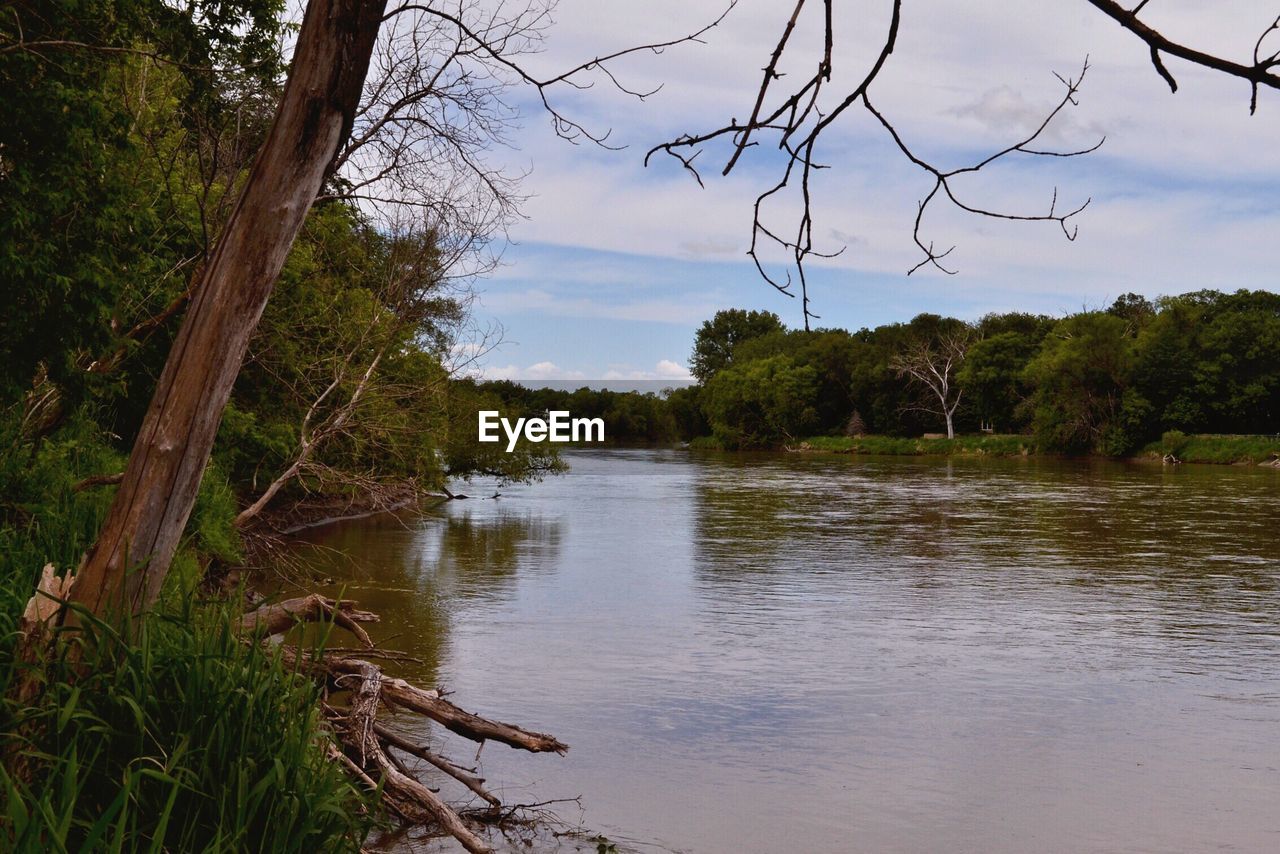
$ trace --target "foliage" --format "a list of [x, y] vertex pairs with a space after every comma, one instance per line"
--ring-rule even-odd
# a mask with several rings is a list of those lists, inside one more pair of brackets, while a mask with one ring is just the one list
[[694, 346], [690, 361], [690, 371], [699, 381], [705, 381], [718, 372], [730, 366], [734, 358], [735, 348], [752, 339], [783, 331], [785, 327], [778, 316], [770, 312], [732, 309], [718, 312], [713, 318], [704, 322], [696, 334]]
[[[37, 772], [28, 785], [0, 774], [5, 803], [0, 848], [16, 851], [79, 850], [357, 850], [368, 823], [359, 813], [362, 799], [322, 751], [314, 681], [295, 676], [268, 652], [241, 643], [225, 610], [197, 611], [193, 605], [202, 556], [234, 559], [238, 543], [232, 524], [237, 505], [228, 482], [214, 470], [204, 479], [185, 545], [168, 578], [157, 612], [145, 620], [137, 643], [125, 643], [103, 625], [92, 624], [94, 643], [81, 642], [90, 656], [73, 675], [65, 662], [53, 661], [45, 675], [46, 689], [34, 707], [15, 709], [11, 700], [0, 701], [0, 731], [33, 733], [38, 742], [26, 746]], [[88, 415], [76, 412], [55, 436], [36, 441], [23, 438], [21, 420], [11, 415], [0, 422], [0, 696], [5, 697], [16, 673], [13, 655], [19, 616], [46, 561], [61, 569], [74, 568], [104, 518], [114, 486], [78, 487], [84, 478], [119, 469], [124, 461]]]
[[788, 356], [772, 356], [754, 360], [720, 371], [707, 384], [703, 393], [703, 407], [715, 437], [730, 449], [771, 446], [804, 435], [812, 429], [818, 418], [813, 405], [819, 385], [818, 373], [812, 367], [799, 365]]
[[28, 785], [0, 771], [7, 807], [0, 837], [9, 851], [267, 851], [358, 850], [368, 827], [359, 812], [366, 799], [327, 754], [317, 732], [321, 725], [316, 682], [294, 672], [263, 646], [243, 644], [226, 614], [188, 611], [172, 617], [145, 617], [136, 642], [125, 643], [105, 624], [89, 621], [88, 637], [74, 641], [88, 650], [82, 667], [59, 660], [47, 664], [47, 687], [35, 707], [5, 711], [9, 729], [22, 726], [37, 734], [25, 752], [35, 766], [37, 784]]
[[[74, 403], [94, 393], [86, 366], [121, 343], [120, 334], [184, 287], [183, 268], [203, 250], [202, 225], [190, 199], [208, 196], [211, 186], [180, 153], [182, 141], [193, 154], [198, 129], [247, 118], [241, 113], [221, 119], [234, 96], [228, 81], [211, 69], [216, 58], [234, 58], [252, 70], [253, 86], [262, 91], [278, 72], [278, 1], [198, 2], [182, 12], [163, 2], [122, 3], [111, 0], [78, 0], [72, 3], [10, 4], [0, 11], [0, 42], [67, 40], [109, 50], [0, 51], [0, 107], [6, 119], [0, 125], [0, 263], [5, 275], [4, 312], [0, 313], [0, 391], [22, 388], [42, 363]], [[183, 64], [156, 65], [126, 51], [131, 48], [178, 56]], [[97, 391], [117, 394], [132, 378], [127, 374]]]
[[[686, 438], [711, 432], [725, 444], [735, 444], [738, 434], [757, 434], [747, 421], [757, 417], [745, 408], [731, 417], [723, 406], [710, 424], [702, 425], [687, 412], [692, 400], [708, 419], [715, 403], [709, 393], [719, 375], [751, 373], [751, 366], [780, 357], [815, 371], [818, 383], [800, 405], [815, 415], [811, 432], [820, 436], [845, 435], [857, 414], [857, 432], [893, 437], [917, 436], [942, 427], [942, 417], [923, 412], [917, 394], [892, 367], [921, 343], [968, 335], [968, 345], [955, 381], [963, 396], [954, 417], [957, 432], [974, 431], [980, 426], [999, 431], [1035, 433], [1028, 443], [1049, 452], [1127, 455], [1171, 429], [1200, 434], [1263, 433], [1275, 429], [1280, 412], [1280, 295], [1262, 291], [1202, 291], [1153, 301], [1128, 293], [1105, 311], [1088, 311], [1058, 319], [1017, 312], [987, 315], [971, 325], [929, 313], [907, 322], [856, 331], [772, 329], [744, 339], [731, 348], [731, 362], [679, 397], [681, 431]], [[746, 313], [703, 325], [703, 330], [729, 328]]]
[[1047, 448], [1072, 452], [1098, 449], [1107, 452], [1124, 452], [1127, 439], [1121, 417], [1132, 357], [1132, 340], [1126, 333], [1126, 321], [1113, 315], [1100, 312], [1086, 312], [1065, 319], [1056, 325], [1026, 369], [1027, 381], [1036, 389], [1032, 402], [1035, 431], [1041, 443]]

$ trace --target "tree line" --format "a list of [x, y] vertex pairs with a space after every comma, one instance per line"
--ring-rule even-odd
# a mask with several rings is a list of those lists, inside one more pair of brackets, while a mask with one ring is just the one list
[[709, 437], [726, 448], [764, 448], [797, 443], [808, 437], [875, 434], [903, 437], [983, 432], [1030, 435], [1041, 451], [1127, 455], [1169, 431], [1215, 434], [1272, 434], [1280, 423], [1280, 294], [1261, 290], [1201, 291], [1154, 299], [1125, 294], [1108, 307], [1059, 317], [1019, 312], [989, 314], [973, 322], [924, 312], [907, 322], [860, 329], [790, 329], [771, 311], [720, 310], [697, 331], [689, 365], [698, 384], [658, 395], [581, 390], [574, 392], [523, 389], [509, 382], [483, 385], [506, 400], [531, 409], [564, 408], [606, 418], [607, 434], [619, 441], [665, 441]]

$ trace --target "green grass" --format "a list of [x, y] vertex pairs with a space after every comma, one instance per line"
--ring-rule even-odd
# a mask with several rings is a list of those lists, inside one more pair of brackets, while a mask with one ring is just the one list
[[1231, 464], [1256, 464], [1268, 462], [1280, 455], [1280, 437], [1251, 435], [1215, 435], [1211, 434], [1185, 435], [1177, 431], [1168, 431], [1160, 440], [1150, 443], [1141, 450], [1141, 457], [1160, 458], [1169, 453], [1173, 454], [1181, 461], [1187, 463]]
[[34, 772], [24, 784], [0, 768], [0, 850], [17, 852], [74, 851], [356, 851], [372, 825], [368, 800], [327, 756], [315, 681], [292, 672], [269, 650], [244, 644], [234, 632], [235, 608], [219, 604], [195, 604], [202, 559], [213, 556], [233, 560], [238, 545], [231, 522], [236, 506], [223, 477], [207, 475], [183, 546], [168, 577], [157, 612], [144, 619], [128, 642], [101, 624], [73, 642], [84, 645], [86, 667], [74, 671], [61, 657], [46, 663], [46, 688], [33, 706], [19, 708], [7, 697], [18, 667], [14, 660], [19, 616], [46, 561], [63, 570], [76, 566], [102, 522], [112, 496], [110, 486], [76, 491], [73, 485], [86, 476], [119, 471], [125, 461], [96, 434], [90, 421], [73, 421], [37, 446], [24, 443], [11, 422], [0, 422], [0, 744], [19, 744]]
[[805, 450], [832, 453], [913, 456], [923, 455], [964, 456], [1024, 456], [1036, 453], [1034, 439], [1028, 436], [983, 434], [975, 436], [959, 436], [954, 439], [933, 439], [880, 436], [847, 437], [826, 436], [812, 437], [795, 447]]
[[50, 680], [36, 707], [6, 710], [7, 732], [28, 734], [25, 751], [35, 770], [27, 785], [0, 770], [0, 786], [7, 804], [0, 830], [0, 849], [15, 851], [239, 851], [292, 852], [357, 850], [368, 828], [359, 813], [364, 801], [340, 767], [327, 759], [322, 745], [318, 690], [313, 680], [290, 671], [273, 652], [241, 642], [226, 609], [145, 618], [136, 639], [126, 642], [103, 624], [92, 625], [87, 639], [85, 666], [74, 668], [61, 659], [46, 664]]

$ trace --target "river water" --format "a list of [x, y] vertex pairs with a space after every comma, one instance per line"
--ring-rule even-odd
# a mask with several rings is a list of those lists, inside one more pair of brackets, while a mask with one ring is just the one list
[[[380, 518], [318, 530], [305, 558], [382, 618], [374, 637], [423, 661], [392, 668], [405, 676], [450, 687], [461, 706], [552, 733], [572, 745], [567, 757], [533, 756], [490, 744], [479, 757], [485, 776], [509, 803], [581, 796], [581, 804], [557, 807], [560, 817], [617, 841], [621, 850], [740, 854], [786, 852], [1280, 852], [1280, 470], [1259, 468], [1154, 466], [1078, 461], [720, 455], [660, 450], [569, 453], [570, 474], [487, 498], [493, 486], [463, 487], [471, 496], [410, 520]], [[474, 748], [454, 738], [450, 749], [469, 759]], [[423, 739], [442, 736], [417, 722]]]

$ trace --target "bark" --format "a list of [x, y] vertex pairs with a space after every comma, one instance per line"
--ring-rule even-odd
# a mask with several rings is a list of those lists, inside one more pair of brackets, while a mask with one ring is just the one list
[[389, 745], [428, 762], [437, 768], [460, 782], [470, 790], [494, 807], [501, 806], [501, 801], [483, 786], [485, 780], [472, 774], [445, 758], [435, 754], [380, 725], [375, 723], [374, 729], [377, 735]]
[[[438, 691], [419, 688], [404, 680], [388, 676], [378, 666], [365, 659], [347, 656], [331, 649], [317, 659], [285, 643], [278, 648], [286, 664], [321, 681], [331, 690], [349, 692], [345, 709], [322, 704], [337, 741], [328, 751], [361, 786], [380, 793], [383, 806], [410, 824], [433, 824], [456, 839], [471, 853], [492, 850], [468, 825], [459, 811], [413, 775], [392, 752], [392, 748], [430, 763], [486, 802], [487, 808], [469, 816], [480, 821], [504, 821], [512, 811], [503, 812], [500, 799], [483, 787], [484, 781], [469, 770], [389, 729], [378, 720], [379, 708], [417, 713], [438, 722], [454, 732], [481, 743], [490, 739], [532, 752], [566, 752], [567, 746], [551, 736], [475, 716], [442, 699]], [[377, 616], [356, 610], [353, 603], [313, 595], [262, 606], [243, 617], [241, 629], [253, 637], [283, 634], [299, 623], [331, 620], [356, 634], [367, 648], [371, 643], [355, 621], [375, 621]], [[360, 654], [372, 657], [379, 653], [371, 647]]]
[[376, 714], [385, 680], [378, 667], [363, 661], [355, 674], [360, 678], [345, 718], [344, 739], [359, 755], [354, 761], [359, 766], [376, 768], [383, 781], [383, 800], [406, 820], [421, 823], [430, 819], [456, 839], [472, 854], [486, 854], [492, 849], [468, 828], [457, 812], [421, 782], [404, 773], [385, 751], [375, 732]]
[[170, 353], [104, 527], [79, 572], [70, 595], [94, 614], [140, 613], [156, 599], [192, 509], [220, 420], [249, 342], [286, 257], [343, 141], [348, 137], [386, 3], [360, 0], [311, 0], [299, 33], [293, 64], [273, 126], [210, 259]]
[[265, 605], [243, 616], [240, 629], [246, 634], [277, 635], [285, 633], [300, 623], [317, 622], [327, 619], [355, 635], [364, 646], [371, 647], [372, 641], [359, 622], [377, 622], [377, 614], [354, 610], [354, 603], [348, 600], [334, 600], [315, 594], [306, 596]]
[[[551, 735], [529, 731], [515, 725], [487, 719], [466, 711], [439, 696], [439, 692], [423, 690], [403, 680], [383, 675], [381, 691], [383, 702], [429, 717], [459, 735], [477, 742], [491, 740], [531, 752], [548, 752], [563, 753], [569, 748]], [[357, 659], [326, 659], [325, 665], [333, 672], [340, 674], [358, 674], [367, 663]]]

